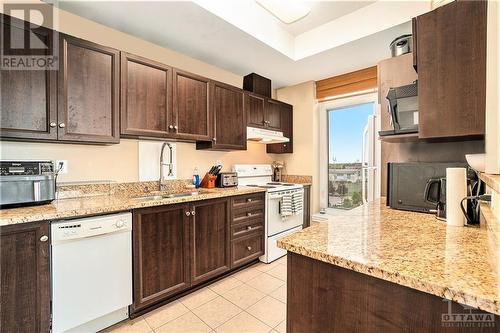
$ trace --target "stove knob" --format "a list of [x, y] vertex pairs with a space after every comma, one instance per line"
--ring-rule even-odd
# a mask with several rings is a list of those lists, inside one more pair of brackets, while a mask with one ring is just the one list
[[118, 228], [122, 228], [125, 224], [126, 223], [122, 220], [118, 220], [116, 223], [116, 227]]

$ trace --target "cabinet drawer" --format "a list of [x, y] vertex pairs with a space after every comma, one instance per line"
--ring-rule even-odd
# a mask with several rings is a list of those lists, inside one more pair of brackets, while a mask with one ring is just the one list
[[265, 207], [263, 206], [249, 206], [244, 209], [240, 210], [237, 210], [233, 212], [233, 218], [231, 224], [236, 224], [245, 223], [246, 221], [258, 219], [264, 219], [265, 215]]
[[234, 239], [238, 238], [252, 234], [254, 234], [257, 232], [263, 232], [264, 224], [264, 220], [262, 219], [259, 219], [255, 220], [247, 221], [247, 223], [237, 224], [239, 225], [233, 225], [231, 228], [231, 238]]
[[244, 264], [257, 258], [263, 254], [263, 245], [264, 235], [261, 231], [257, 234], [254, 234], [232, 241], [232, 250], [231, 254], [232, 258], [232, 266], [233, 268]]
[[256, 194], [245, 195], [234, 197], [232, 200], [232, 205], [233, 209], [244, 209], [251, 206], [260, 205], [264, 206], [265, 202], [265, 193], [254, 193]]

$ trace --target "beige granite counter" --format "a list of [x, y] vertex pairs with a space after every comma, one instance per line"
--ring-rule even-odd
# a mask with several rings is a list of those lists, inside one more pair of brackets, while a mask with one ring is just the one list
[[329, 222], [317, 224], [298, 232], [278, 240], [278, 246], [289, 251], [395, 283], [491, 312], [500, 315], [500, 248], [491, 236], [489, 228], [467, 227], [448, 227], [432, 215], [394, 210], [387, 208], [383, 199], [355, 209], [334, 215]]
[[[185, 197], [169, 198], [157, 200], [140, 201], [131, 197], [115, 194], [76, 198], [60, 199], [54, 201], [50, 204], [35, 206], [4, 209], [0, 210], [0, 226], [19, 223], [68, 218], [107, 213], [123, 211], [140, 208], [171, 204], [203, 200], [253, 193], [266, 191], [265, 189], [255, 188], [229, 188], [221, 189], [218, 188], [214, 189], [200, 189], [199, 194]], [[142, 195], [147, 195], [147, 193], [142, 193]]]

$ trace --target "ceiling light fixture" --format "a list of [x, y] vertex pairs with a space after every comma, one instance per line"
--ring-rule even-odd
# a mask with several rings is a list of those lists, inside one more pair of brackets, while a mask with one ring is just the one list
[[286, 24], [290, 24], [302, 19], [307, 16], [310, 12], [310, 8], [304, 3], [300, 1], [269, 0], [256, 0], [256, 2], [270, 13], [281, 21]]

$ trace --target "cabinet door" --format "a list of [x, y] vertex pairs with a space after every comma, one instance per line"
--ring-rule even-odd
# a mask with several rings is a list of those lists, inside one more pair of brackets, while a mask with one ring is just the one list
[[282, 131], [284, 136], [290, 139], [290, 141], [285, 143], [269, 144], [266, 147], [267, 153], [293, 153], [293, 106], [283, 103], [280, 106]]
[[416, 23], [418, 48], [417, 52], [419, 107], [419, 138], [457, 137], [464, 136], [483, 136], [485, 131], [486, 47], [486, 1], [455, 1], [418, 17]]
[[204, 142], [197, 142], [197, 149], [232, 150], [246, 150], [246, 114], [243, 101], [244, 94], [242, 90], [219, 82], [211, 82], [210, 101], [213, 114], [213, 136], [212, 141]]
[[245, 106], [247, 113], [247, 125], [252, 127], [263, 128], [265, 127], [265, 120], [264, 115], [265, 117], [264, 110], [265, 98], [247, 93], [246, 92], [244, 96], [245, 100]]
[[197, 284], [216, 276], [230, 269], [230, 254], [229, 249], [230, 233], [230, 200], [226, 199], [218, 199], [220, 200], [201, 201], [193, 205], [191, 224], [191, 270], [192, 284]]
[[58, 139], [65, 141], [107, 143], [119, 143], [119, 51], [90, 42], [65, 35], [60, 37], [60, 65], [58, 81], [59, 86], [58, 105]]
[[267, 99], [265, 105], [265, 119], [266, 127], [271, 130], [282, 131], [281, 116], [281, 103], [277, 101], [269, 99]]
[[[57, 86], [57, 70], [7, 70], [1, 69], [0, 74], [0, 93], [1, 137], [6, 138], [45, 139], [57, 139], [56, 123], [57, 119]], [[2, 27], [5, 36], [9, 36], [11, 45], [24, 45], [25, 22], [6, 15], [0, 15]], [[48, 29], [37, 27], [35, 34], [41, 41], [52, 48], [54, 32]]]
[[186, 214], [189, 210], [189, 206], [185, 204], [138, 209], [133, 211], [133, 298], [132, 311], [135, 312], [148, 306], [166, 299], [172, 295], [190, 287], [189, 250], [189, 218]]
[[121, 52], [121, 134], [127, 136], [165, 137], [169, 137], [169, 125], [174, 124], [171, 118], [172, 96], [172, 70], [169, 66], [127, 53]]
[[50, 332], [50, 305], [49, 250], [49, 225], [46, 221], [41, 223], [29, 223], [18, 225], [5, 226], [0, 228], [0, 269], [1, 273], [0, 288], [0, 331], [5, 332]]
[[211, 115], [208, 101], [209, 89], [209, 79], [175, 69], [174, 71], [173, 88], [173, 102], [173, 125], [176, 138], [188, 140], [194, 140], [209, 141], [212, 139], [211, 132]]

